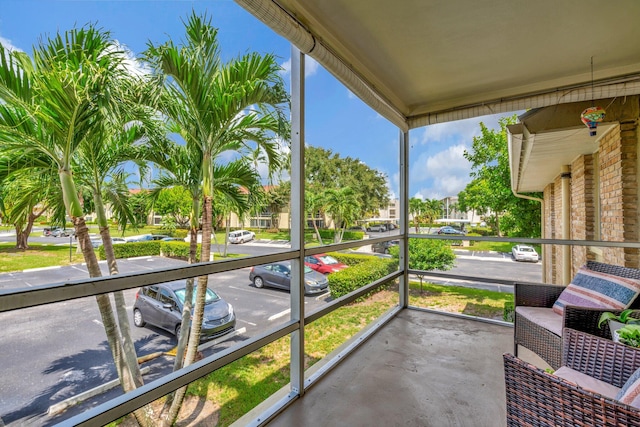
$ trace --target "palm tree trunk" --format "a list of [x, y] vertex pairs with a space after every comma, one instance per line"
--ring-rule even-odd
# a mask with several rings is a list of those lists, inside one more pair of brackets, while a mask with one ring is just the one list
[[[121, 333], [124, 353], [127, 366], [133, 377], [136, 388], [142, 386], [144, 383], [138, 362], [134, 344], [131, 334], [131, 330], [123, 291], [117, 291], [113, 293], [116, 308], [116, 312]], [[100, 227], [100, 232], [102, 239], [110, 275], [117, 275], [119, 272], [108, 227]]]
[[316, 218], [314, 217], [312, 221], [314, 228], [315, 231], [319, 241], [319, 243], [322, 247], [323, 243], [322, 238], [319, 232], [317, 225]]
[[[181, 369], [185, 364], [186, 360], [185, 353], [185, 347], [191, 348], [192, 324], [192, 312], [193, 290], [194, 278], [188, 278], [185, 293], [185, 303], [183, 309], [181, 334], [176, 352], [176, 358], [174, 364], [174, 371]], [[165, 427], [173, 425], [177, 418], [188, 387], [184, 386], [168, 396], [162, 412], [167, 414], [161, 418], [161, 426]], [[196, 262], [197, 245], [199, 209], [199, 201], [194, 198], [191, 216], [190, 239], [190, 246], [188, 263], [192, 264]]]

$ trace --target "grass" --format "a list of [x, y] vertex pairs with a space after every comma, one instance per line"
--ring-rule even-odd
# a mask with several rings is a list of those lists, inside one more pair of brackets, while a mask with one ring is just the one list
[[[508, 242], [501, 242], [479, 241], [473, 241], [472, 246], [466, 247], [456, 247], [456, 249], [461, 249], [475, 251], [491, 251], [507, 253], [511, 253], [512, 247], [516, 245], [516, 243]], [[541, 253], [541, 245], [537, 244], [532, 245], [538, 253]]]
[[[219, 426], [228, 426], [289, 382], [290, 340], [288, 336], [266, 346], [228, 365], [189, 385], [188, 393], [204, 398], [216, 403], [219, 408]], [[399, 301], [395, 291], [384, 290], [364, 301], [340, 308], [307, 326], [305, 330], [305, 369], [322, 359]]]
[[[64, 246], [56, 246], [52, 244], [47, 244], [31, 243], [29, 250], [16, 250], [14, 241], [13, 242], [0, 243], [0, 273], [19, 271], [27, 269], [54, 266], [63, 266], [85, 262], [84, 261], [82, 254], [77, 254], [75, 245], [71, 251], [71, 262], [69, 262], [69, 247], [68, 243]], [[62, 243], [64, 239], [59, 241]]]
[[409, 301], [410, 305], [444, 311], [448, 312], [459, 313], [491, 319], [503, 320], [504, 307], [506, 302], [513, 302], [513, 294], [480, 289], [445, 285], [440, 285], [424, 282], [421, 290], [419, 282], [412, 281], [410, 284]]

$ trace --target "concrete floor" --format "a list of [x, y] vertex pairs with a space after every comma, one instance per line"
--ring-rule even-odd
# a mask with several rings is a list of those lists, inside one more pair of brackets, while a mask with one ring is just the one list
[[296, 401], [275, 419], [269, 423], [269, 427], [314, 426], [450, 426], [497, 427], [506, 425], [505, 395], [502, 354], [513, 351], [513, 329], [509, 327], [413, 310], [404, 310], [305, 393], [304, 397]]

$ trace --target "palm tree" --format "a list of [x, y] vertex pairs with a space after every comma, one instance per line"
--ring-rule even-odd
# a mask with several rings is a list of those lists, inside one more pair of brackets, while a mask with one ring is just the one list
[[[180, 133], [189, 148], [200, 154], [203, 206], [201, 260], [210, 259], [213, 211], [212, 204], [215, 188], [214, 166], [223, 152], [236, 152], [241, 157], [254, 150], [256, 145], [261, 147], [270, 167], [278, 167], [280, 159], [277, 143], [273, 141], [274, 133], [286, 133], [286, 123], [282, 110], [287, 98], [279, 72], [280, 68], [274, 56], [251, 53], [225, 64], [221, 61], [216, 30], [207, 16], [199, 17], [194, 12], [186, 22], [186, 42], [180, 46], [175, 45], [171, 40], [160, 46], [149, 45], [146, 56], [156, 69], [167, 77], [165, 86], [169, 97], [177, 102], [164, 103], [163, 113], [180, 128]], [[199, 277], [191, 332], [185, 363], [189, 364], [194, 361], [200, 334], [208, 277]], [[174, 417], [173, 410], [169, 417]]]
[[346, 224], [356, 220], [358, 218], [360, 210], [360, 205], [353, 190], [349, 187], [345, 187], [340, 189], [330, 189], [325, 192], [325, 207], [326, 211], [332, 218], [335, 232], [334, 237], [334, 242], [337, 243], [341, 242]]
[[[0, 103], [5, 103], [18, 111], [22, 111], [31, 123], [26, 122], [14, 125], [0, 124], [0, 138], [7, 153], [23, 153], [30, 157], [44, 156], [55, 164], [60, 182], [65, 209], [75, 228], [77, 239], [91, 277], [101, 277], [100, 268], [90, 240], [73, 173], [74, 157], [82, 145], [99, 138], [112, 115], [117, 115], [128, 103], [121, 90], [123, 82], [130, 78], [123, 61], [125, 57], [115, 46], [109, 33], [88, 25], [42, 41], [33, 51], [33, 61], [24, 53], [7, 51], [0, 45]], [[138, 367], [129, 366], [124, 356], [121, 333], [118, 327], [108, 295], [98, 295], [96, 298], [117, 372], [124, 390], [128, 391], [136, 388], [135, 371]], [[135, 415], [139, 423], [146, 425], [152, 424], [144, 410], [136, 410]]]
[[420, 199], [414, 197], [409, 200], [409, 213], [412, 215], [414, 223], [416, 234], [420, 233], [419, 232], [419, 226], [422, 214], [426, 207], [424, 202]]
[[325, 200], [324, 193], [320, 193], [309, 188], [305, 192], [305, 212], [307, 216], [312, 218], [313, 227], [317, 237], [320, 245], [323, 245], [323, 241], [318, 229], [317, 222], [316, 213], [320, 211], [321, 213], [324, 209], [325, 205]]

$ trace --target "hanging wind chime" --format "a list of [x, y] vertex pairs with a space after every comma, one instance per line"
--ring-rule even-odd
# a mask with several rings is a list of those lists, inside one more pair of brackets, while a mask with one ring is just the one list
[[591, 67], [592, 89], [592, 106], [584, 110], [581, 114], [581, 120], [589, 129], [589, 133], [591, 137], [596, 135], [598, 123], [600, 123], [605, 119], [606, 111], [602, 107], [594, 105], [594, 89], [593, 66], [593, 57], [591, 57]]

